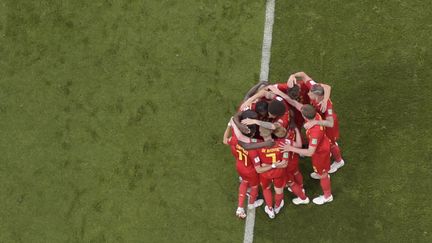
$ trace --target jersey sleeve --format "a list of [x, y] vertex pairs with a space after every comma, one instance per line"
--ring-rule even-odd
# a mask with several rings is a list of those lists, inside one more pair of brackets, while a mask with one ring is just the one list
[[250, 155], [249, 155], [252, 159], [254, 166], [255, 167], [260, 166], [261, 164], [261, 160], [260, 160], [258, 152], [255, 149], [254, 152], [250, 151], [249, 150]]
[[[321, 131], [316, 129], [311, 129], [309, 135], [309, 147], [317, 147], [318, 145], [319, 140], [321, 136]], [[316, 127], [318, 127], [317, 125]]]
[[280, 83], [273, 85], [276, 86], [281, 92], [286, 93], [287, 93], [288, 89], [288, 85], [285, 83]]
[[331, 117], [335, 118], [335, 111], [334, 113], [332, 102], [331, 103], [330, 98], [327, 102], [327, 108], [325, 112], [325, 117]]
[[232, 136], [231, 137], [228, 141], [228, 144], [231, 145], [236, 145], [238, 142], [238, 140], [233, 130], [232, 129], [231, 127], [231, 132]]
[[308, 89], [309, 91], [311, 89], [313, 85], [317, 84], [315, 81], [311, 80], [306, 80], [308, 81], [304, 82], [305, 85]]

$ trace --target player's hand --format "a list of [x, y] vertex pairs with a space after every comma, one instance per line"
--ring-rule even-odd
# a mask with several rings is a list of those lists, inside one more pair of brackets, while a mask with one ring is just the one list
[[278, 148], [280, 149], [284, 152], [291, 152], [293, 148], [291, 145], [287, 144], [280, 144], [282, 145]]
[[294, 75], [290, 75], [289, 79], [288, 77], [287, 84], [288, 88], [291, 88], [297, 83], [296, 78]]
[[277, 164], [276, 167], [279, 168], [286, 168], [288, 164], [288, 161], [287, 160], [283, 160]]
[[247, 100], [241, 104], [240, 109], [242, 111], [250, 109], [250, 104], [251, 106], [252, 101], [250, 101], [249, 99]]
[[226, 138], [228, 137], [224, 137], [223, 140], [223, 144], [228, 145], [228, 143], [231, 138], [232, 137]]
[[310, 120], [312, 121], [309, 121], [304, 124], [304, 128], [307, 129], [309, 129], [314, 126], [317, 125], [318, 121], [314, 120]]
[[256, 124], [256, 120], [255, 119], [245, 118], [247, 119], [243, 119], [241, 122], [242, 124], [247, 125], [251, 125]]
[[323, 114], [327, 109], [327, 102], [326, 102], [323, 100], [321, 101], [317, 104], [321, 106], [320, 112], [321, 111]]
[[269, 91], [270, 91], [275, 94], [277, 94], [279, 90], [276, 86], [272, 85], [268, 86], [267, 86]]
[[250, 133], [250, 129], [245, 125], [243, 124], [239, 124], [238, 129], [239, 129], [241, 133], [245, 134], [249, 134]]

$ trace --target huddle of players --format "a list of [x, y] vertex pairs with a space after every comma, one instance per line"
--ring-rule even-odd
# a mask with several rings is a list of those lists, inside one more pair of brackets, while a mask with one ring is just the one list
[[[331, 186], [329, 173], [333, 173], [344, 164], [337, 141], [339, 137], [339, 131], [338, 120], [330, 98], [331, 87], [325, 84], [315, 83], [305, 72], [299, 72], [291, 75], [286, 83], [281, 83], [270, 85], [266, 82], [260, 82], [249, 91], [235, 116], [230, 121], [224, 134], [223, 143], [230, 146], [232, 153], [236, 159], [236, 168], [239, 175], [242, 179], [239, 186], [238, 203], [236, 214], [239, 218], [246, 218], [246, 213], [243, 206], [248, 188], [249, 192], [248, 208], [252, 209], [260, 206], [265, 202], [265, 211], [272, 220], [284, 206], [284, 191], [285, 187], [297, 196], [292, 201], [295, 205], [306, 204], [310, 202], [303, 188], [303, 177], [298, 167], [299, 155], [312, 157], [313, 172], [310, 177], [319, 180], [324, 194], [313, 199], [314, 204], [321, 205], [332, 201]], [[306, 129], [307, 145], [303, 146], [301, 131], [302, 127]], [[258, 198], [258, 184], [261, 184], [264, 201]], [[275, 204], [273, 206], [273, 197], [271, 189], [273, 183]], [[330, 157], [335, 161], [330, 165]]]

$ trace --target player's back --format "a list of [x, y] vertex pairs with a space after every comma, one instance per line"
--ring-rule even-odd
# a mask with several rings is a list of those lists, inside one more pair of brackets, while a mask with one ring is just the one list
[[233, 155], [236, 160], [236, 166], [238, 171], [246, 172], [250, 172], [255, 171], [252, 158], [256, 157], [256, 152], [253, 150], [248, 151], [238, 144], [238, 140], [233, 131], [232, 132], [232, 136], [229, 142], [230, 148]]
[[[317, 146], [316, 147], [315, 153], [326, 153], [330, 151], [330, 143], [328, 138], [325, 133], [325, 127], [318, 125], [316, 125], [310, 128], [311, 129], [306, 130], [306, 134], [309, 140], [310, 140], [309, 144]], [[317, 113], [317, 117], [314, 119], [321, 120], [321, 118]]]
[[[283, 144], [285, 144], [287, 140], [284, 138], [282, 139], [277, 139], [275, 140], [275, 144], [273, 146], [259, 149], [257, 149], [257, 153], [262, 164], [271, 164], [282, 161], [283, 157], [283, 154], [279, 148]], [[280, 168], [276, 168], [266, 172], [262, 173], [262, 175], [268, 178], [275, 178], [279, 177], [284, 176], [284, 172], [285, 170]]]

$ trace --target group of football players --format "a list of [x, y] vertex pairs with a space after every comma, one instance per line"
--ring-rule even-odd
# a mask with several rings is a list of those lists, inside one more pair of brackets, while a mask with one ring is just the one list
[[[299, 157], [311, 157], [314, 172], [309, 176], [320, 181], [323, 194], [313, 199], [313, 203], [320, 205], [331, 202], [333, 198], [329, 174], [337, 171], [344, 163], [337, 141], [339, 137], [338, 119], [330, 99], [331, 87], [325, 84], [315, 82], [304, 72], [291, 74], [286, 83], [269, 84], [263, 81], [251, 88], [244, 99], [237, 112], [230, 120], [223, 136], [223, 143], [229, 145], [236, 160], [236, 168], [241, 180], [239, 188], [236, 216], [240, 218], [246, 218], [246, 212], [243, 205], [249, 191], [248, 208], [252, 209], [260, 206], [265, 202], [265, 211], [272, 220], [284, 206], [284, 191], [285, 187], [296, 196], [292, 201], [295, 205], [306, 204], [310, 202], [303, 187], [303, 176], [299, 169]], [[258, 198], [260, 183], [264, 200]], [[272, 184], [275, 193], [273, 202]], [[334, 162], [330, 163], [332, 157]]]

